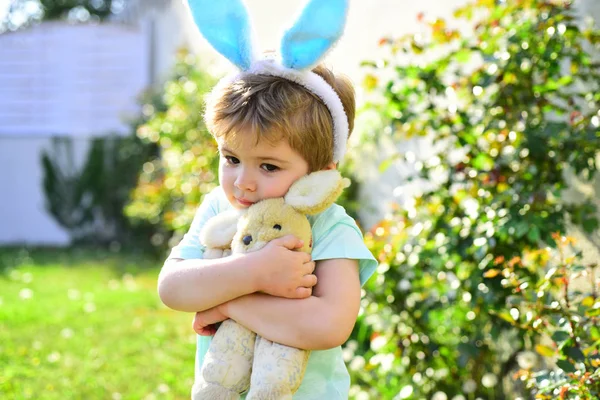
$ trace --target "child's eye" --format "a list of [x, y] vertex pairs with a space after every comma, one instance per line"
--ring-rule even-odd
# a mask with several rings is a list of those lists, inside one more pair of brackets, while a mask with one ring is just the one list
[[235, 157], [231, 156], [225, 156], [225, 160], [226, 159], [228, 163], [233, 164], [239, 164], [240, 160]]
[[268, 172], [274, 172], [280, 169], [276, 166], [271, 164], [262, 164], [262, 169]]

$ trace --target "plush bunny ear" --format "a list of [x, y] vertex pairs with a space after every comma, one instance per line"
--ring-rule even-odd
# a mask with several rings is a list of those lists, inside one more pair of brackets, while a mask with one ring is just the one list
[[348, 6], [348, 0], [310, 0], [292, 27], [285, 31], [281, 43], [281, 50], [282, 64], [286, 67], [296, 69], [304, 69], [315, 65], [341, 36], [345, 25]]
[[217, 51], [242, 70], [248, 70], [254, 58], [251, 27], [247, 10], [241, 0], [188, 0], [189, 7], [195, 22], [201, 33], [206, 39]]
[[287, 193], [284, 197], [285, 203], [290, 205], [295, 209], [305, 214], [313, 215], [323, 211], [333, 204], [342, 192], [342, 190], [350, 185], [350, 180], [342, 177], [338, 170], [324, 170], [312, 173], [301, 178], [292, 185]]
[[230, 210], [216, 215], [207, 221], [200, 232], [199, 237], [201, 244], [208, 248], [221, 249], [230, 248], [231, 243], [237, 230], [237, 223], [243, 213], [237, 210]]

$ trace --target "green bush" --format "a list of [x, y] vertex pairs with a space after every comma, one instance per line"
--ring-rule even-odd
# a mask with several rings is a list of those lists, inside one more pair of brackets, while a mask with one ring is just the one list
[[73, 244], [114, 245], [130, 245], [138, 247], [148, 243], [152, 233], [152, 227], [146, 223], [133, 223], [123, 214], [123, 209], [129, 200], [130, 191], [135, 187], [142, 165], [154, 152], [153, 146], [143, 143], [134, 136], [107, 135], [90, 140], [89, 147], [83, 167], [76, 166], [73, 138], [57, 137], [53, 139], [51, 148], [43, 152], [41, 159], [43, 170], [43, 184], [46, 208], [58, 224], [68, 231]]
[[132, 195], [132, 200], [125, 210], [126, 214], [134, 220], [143, 220], [160, 227], [162, 233], [154, 235], [153, 244], [164, 247], [172, 234], [174, 239], [180, 238], [188, 229], [196, 210], [204, 195], [218, 185], [217, 172], [219, 158], [216, 143], [205, 127], [202, 116], [203, 106], [203, 97], [213, 86], [215, 79], [199, 68], [195, 57], [183, 49], [178, 55], [172, 78], [165, 83], [163, 92], [151, 98], [143, 107], [145, 118], [137, 128], [137, 136], [146, 142], [155, 143], [159, 149], [157, 156], [145, 164], [137, 186]]
[[53, 0], [39, 0], [44, 14], [44, 20], [52, 20], [63, 19], [72, 9], [77, 8], [87, 11], [90, 15], [102, 20], [107, 18], [113, 14], [112, 8], [113, 6], [113, 0], [63, 0], [59, 1]]
[[[567, 283], [578, 274], [593, 274], [593, 266], [584, 266], [575, 258], [561, 257], [568, 222], [592, 233], [598, 226], [595, 207], [589, 198], [570, 205], [560, 199], [568, 185], [565, 170], [572, 171], [585, 181], [594, 178], [600, 146], [600, 67], [589, 52], [598, 50], [600, 32], [576, 19], [570, 1], [517, 0], [513, 1], [479, 0], [458, 10], [454, 15], [467, 21], [460, 29], [473, 28], [467, 35], [451, 28], [442, 20], [423, 22], [426, 33], [381, 41], [390, 53], [385, 62], [365, 63], [370, 70], [366, 83], [383, 100], [369, 106], [380, 114], [388, 129], [374, 139], [392, 140], [401, 147], [403, 139], [415, 135], [429, 136], [442, 150], [432, 157], [412, 163], [418, 179], [439, 183], [378, 224], [365, 239], [381, 263], [377, 275], [367, 284], [364, 308], [348, 348], [355, 398], [477, 398], [502, 399], [528, 395], [591, 399], [600, 396], [598, 315], [600, 308], [597, 283], [575, 289]], [[399, 150], [385, 165], [412, 160]]]

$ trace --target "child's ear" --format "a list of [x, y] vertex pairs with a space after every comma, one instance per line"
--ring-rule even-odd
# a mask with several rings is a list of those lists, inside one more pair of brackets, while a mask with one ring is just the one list
[[322, 169], [323, 170], [333, 170], [337, 169], [337, 164], [334, 162], [331, 163]]

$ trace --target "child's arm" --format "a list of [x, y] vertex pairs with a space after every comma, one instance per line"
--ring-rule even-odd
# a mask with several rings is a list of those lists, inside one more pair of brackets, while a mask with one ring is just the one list
[[318, 260], [315, 272], [319, 282], [314, 288], [312, 297], [299, 300], [280, 298], [262, 294], [250, 294], [230, 301], [218, 307], [223, 314], [270, 340], [290, 346], [309, 350], [326, 349], [336, 347], [344, 343], [351, 333], [359, 311], [361, 292], [357, 260], [345, 259]]
[[297, 299], [305, 298], [311, 295], [313, 287], [316, 283], [316, 277], [312, 275], [315, 265], [309, 254], [291, 250], [302, 247], [302, 242], [291, 234], [272, 241], [259, 251], [246, 254], [240, 254], [214, 260], [194, 259], [185, 260], [177, 259], [167, 261], [160, 273], [158, 283], [159, 296], [165, 305], [176, 310], [188, 312], [203, 311], [244, 295], [260, 291], [276, 296]]

